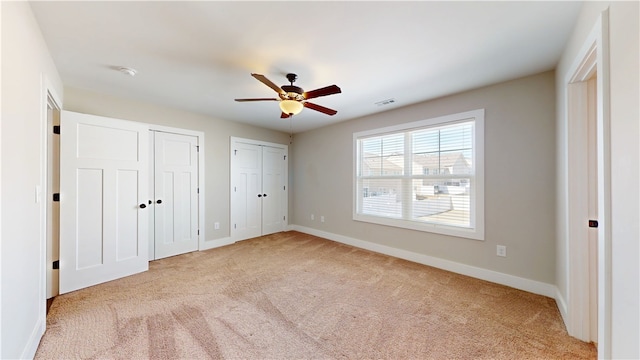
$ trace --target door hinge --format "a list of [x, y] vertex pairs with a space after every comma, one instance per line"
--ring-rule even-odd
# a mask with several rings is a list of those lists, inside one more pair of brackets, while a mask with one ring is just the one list
[[591, 228], [598, 228], [598, 224], [599, 225], [597, 220], [589, 220], [588, 222], [588, 226]]
[[286, 160], [287, 155], [284, 155], [284, 160]]
[[199, 194], [199, 186], [197, 189], [197, 193]]
[[283, 216], [283, 221], [286, 221], [286, 216]]
[[53, 132], [54, 134], [58, 134], [59, 136], [60, 132], [60, 126], [58, 125], [54, 125], [53, 128]]
[[199, 147], [200, 146], [196, 145], [197, 152], [199, 152]]
[[234, 155], [237, 155], [237, 151], [239, 150], [234, 150]]
[[55, 202], [59, 202], [60, 200], [60, 194], [58, 193], [54, 193], [53, 196], [53, 201]]
[[234, 186], [234, 192], [237, 192], [237, 187]]
[[200, 235], [200, 231], [199, 228], [197, 231], [197, 235]]
[[234, 229], [237, 229], [237, 224], [234, 224]]
[[59, 260], [57, 260], [53, 262], [52, 267], [54, 269], [59, 269]]
[[286, 186], [283, 186], [283, 190], [286, 190]]

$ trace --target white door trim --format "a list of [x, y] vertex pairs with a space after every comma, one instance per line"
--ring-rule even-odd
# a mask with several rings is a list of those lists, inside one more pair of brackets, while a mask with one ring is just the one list
[[567, 258], [568, 270], [567, 329], [570, 335], [588, 341], [588, 300], [588, 271], [588, 259], [587, 242], [582, 242], [587, 220], [579, 207], [574, 207], [572, 201], [577, 201], [581, 190], [586, 188], [585, 179], [581, 177], [585, 169], [580, 165], [573, 167], [574, 160], [581, 164], [586, 164], [588, 155], [585, 146], [587, 141], [586, 124], [582, 128], [577, 118], [584, 115], [582, 106], [587, 96], [587, 86], [585, 82], [596, 72], [597, 103], [596, 126], [597, 160], [598, 248], [598, 358], [610, 358], [611, 354], [611, 208], [610, 161], [610, 130], [609, 45], [608, 25], [609, 17], [608, 9], [601, 13], [569, 71], [565, 83], [567, 87], [567, 113], [568, 125], [567, 140], [569, 168], [567, 174], [567, 231], [568, 247]]
[[237, 142], [247, 143], [250, 144], [264, 146], [268, 146], [272, 147], [288, 149], [288, 145], [263, 141], [250, 139], [231, 136], [230, 139], [230, 144]]
[[39, 202], [40, 218], [40, 270], [40, 288], [38, 296], [40, 305], [38, 311], [39, 317], [38, 324], [38, 329], [34, 329], [34, 333], [25, 349], [22, 357], [26, 358], [30, 358], [34, 356], [40, 340], [46, 329], [46, 298], [47, 266], [46, 262], [47, 256], [47, 232], [46, 220], [48, 215], [47, 206], [47, 202], [43, 200], [53, 196], [46, 192], [46, 186], [48, 179], [48, 147], [47, 132], [53, 130], [48, 128], [47, 123], [47, 110], [48, 104], [52, 104], [59, 112], [62, 108], [63, 104], [63, 99], [57, 92], [51, 81], [46, 75], [41, 74], [41, 88], [40, 143], [40, 183], [36, 188], [36, 202]]
[[205, 139], [204, 132], [192, 130], [149, 124], [150, 135], [152, 131], [165, 132], [198, 137], [199, 150], [198, 155], [198, 185], [199, 189], [198, 204], [198, 223], [199, 233], [198, 250], [202, 251], [207, 249], [206, 242], [205, 201], [206, 197], [205, 190]]

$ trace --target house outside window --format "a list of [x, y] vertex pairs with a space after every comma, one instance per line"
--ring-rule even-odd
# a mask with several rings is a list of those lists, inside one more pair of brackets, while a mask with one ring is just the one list
[[484, 110], [477, 110], [384, 128], [354, 133], [354, 220], [482, 240], [484, 239], [484, 205], [483, 166]]

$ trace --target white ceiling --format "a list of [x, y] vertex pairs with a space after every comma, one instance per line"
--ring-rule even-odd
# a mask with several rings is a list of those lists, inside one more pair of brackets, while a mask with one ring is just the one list
[[[198, 1], [148, 2], [32, 2], [31, 5], [63, 82], [67, 86], [156, 103], [204, 114], [217, 118], [248, 123], [285, 132], [300, 132], [374, 113], [555, 68], [582, 6], [582, 2], [415, 2], [337, 2]], [[317, 98], [310, 102], [337, 110], [338, 115], [328, 116], [307, 108], [291, 120], [282, 119], [276, 102], [235, 102], [233, 98], [277, 97], [273, 90], [251, 77], [251, 73], [263, 74], [277, 85], [287, 84], [285, 73], [298, 73], [297, 85], [308, 91], [333, 84], [343, 89], [341, 94]], [[131, 77], [114, 70], [121, 66], [136, 68], [138, 75]], [[392, 105], [378, 106], [374, 103], [391, 98], [396, 99]]]

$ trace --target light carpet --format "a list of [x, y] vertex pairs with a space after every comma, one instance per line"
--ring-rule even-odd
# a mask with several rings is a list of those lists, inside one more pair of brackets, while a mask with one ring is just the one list
[[285, 232], [244, 241], [212, 250], [191, 253], [151, 262], [147, 272], [59, 296], [54, 301], [47, 319], [47, 329], [36, 355], [37, 359], [384, 359], [596, 359], [596, 347], [568, 336], [553, 299], [356, 248], [298, 232]]

